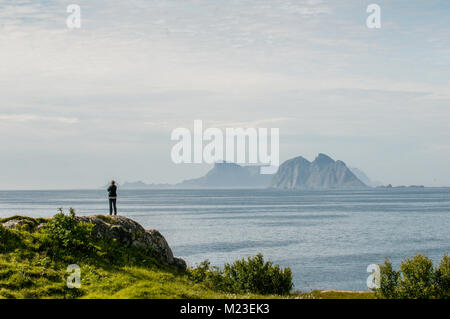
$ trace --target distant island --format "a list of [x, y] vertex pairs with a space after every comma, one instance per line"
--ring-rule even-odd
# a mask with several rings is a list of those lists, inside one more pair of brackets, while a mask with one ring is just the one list
[[378, 188], [423, 188], [426, 186], [422, 185], [411, 185], [407, 186], [405, 185], [393, 186], [390, 184], [386, 185], [380, 185], [375, 187]]
[[264, 188], [268, 187], [273, 176], [269, 175], [260, 174], [260, 166], [242, 166], [234, 163], [221, 162], [215, 163], [214, 167], [204, 176], [199, 178], [186, 180], [176, 186], [183, 188], [192, 188], [190, 187], [199, 188]]
[[276, 174], [270, 175], [259, 174], [261, 166], [256, 165], [250, 166], [244, 166], [228, 162], [221, 162], [215, 163], [213, 168], [204, 176], [197, 178], [185, 180], [179, 183], [173, 184], [148, 184], [141, 181], [133, 182], [126, 182], [120, 187], [124, 189], [159, 189], [176, 188], [180, 189], [193, 188], [255, 188], [294, 189], [339, 189], [377, 187], [383, 183], [371, 181], [363, 171], [357, 168], [348, 168], [344, 162], [339, 160], [335, 161], [326, 154], [321, 153], [311, 162], [301, 156], [290, 159], [284, 162], [279, 168]]
[[301, 156], [285, 161], [279, 168], [272, 180], [270, 187], [278, 189], [319, 189], [364, 188], [368, 187], [347, 167], [345, 163], [340, 160], [336, 161], [321, 152], [312, 163]]
[[233, 163], [224, 162], [214, 163], [214, 167], [204, 176], [192, 179], [188, 179], [176, 184], [147, 184], [141, 181], [133, 182], [126, 182], [120, 187], [127, 189], [135, 189], [180, 188], [184, 189], [189, 188], [266, 188], [268, 187], [273, 176], [271, 175], [260, 175], [260, 166], [243, 166]]

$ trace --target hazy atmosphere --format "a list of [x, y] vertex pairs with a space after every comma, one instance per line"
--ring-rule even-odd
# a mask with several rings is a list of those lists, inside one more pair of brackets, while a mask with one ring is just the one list
[[[230, 1], [184, 0], [158, 1], [0, 1], [0, 189], [98, 188], [114, 177], [119, 182], [141, 180], [151, 183], [172, 183], [202, 175], [211, 166], [199, 164], [173, 164], [169, 155], [174, 142], [170, 140], [170, 132], [177, 127], [192, 128], [194, 119], [202, 119], [206, 127], [275, 127], [280, 129], [280, 161], [301, 155], [312, 161], [319, 151], [363, 170], [371, 179], [394, 184], [423, 184], [427, 186], [450, 186], [450, 1], [418, 0], [376, 1], [381, 8], [381, 29], [369, 29], [366, 24], [368, 5], [375, 1], [267, 0]], [[68, 5], [73, 3], [81, 7], [81, 29], [69, 29], [66, 24]]]

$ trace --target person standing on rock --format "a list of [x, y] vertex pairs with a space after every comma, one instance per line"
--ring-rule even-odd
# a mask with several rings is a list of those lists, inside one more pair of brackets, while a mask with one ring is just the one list
[[112, 180], [110, 185], [107, 190], [108, 192], [109, 199], [109, 203], [110, 215], [112, 215], [113, 209], [114, 207], [114, 215], [117, 215], [117, 204], [116, 206], [117, 198], [117, 187], [114, 180]]

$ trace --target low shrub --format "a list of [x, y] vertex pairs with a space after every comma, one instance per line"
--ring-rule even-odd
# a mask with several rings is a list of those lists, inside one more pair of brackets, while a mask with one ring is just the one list
[[279, 265], [275, 265], [269, 261], [265, 262], [262, 254], [244, 259], [238, 260], [231, 264], [225, 264], [223, 271], [216, 267], [211, 267], [209, 261], [204, 261], [195, 268], [190, 270], [191, 277], [194, 281], [203, 283], [213, 289], [217, 289], [225, 292], [240, 293], [274, 294], [283, 295], [288, 294], [293, 287], [292, 278], [292, 273], [290, 268], [281, 269]]
[[51, 220], [45, 224], [40, 233], [41, 250], [46, 251], [48, 255], [54, 258], [60, 258], [64, 260], [66, 256], [78, 257], [83, 255], [90, 254], [95, 251], [95, 247], [92, 242], [91, 233], [93, 228], [93, 224], [79, 221], [75, 217], [75, 212], [71, 207], [69, 215], [65, 215], [62, 209]]
[[197, 267], [189, 270], [189, 273], [192, 280], [197, 283], [202, 283], [209, 287], [209, 288], [222, 290], [222, 291], [226, 290], [224, 284], [223, 271], [219, 268], [211, 265], [209, 260], [204, 260], [206, 261], [201, 262]]
[[450, 259], [448, 255], [446, 254], [441, 261], [439, 267], [435, 272], [437, 289], [437, 297], [440, 298], [450, 299]]
[[391, 263], [388, 259], [380, 267], [380, 288], [376, 289], [376, 298], [397, 299], [425, 299], [446, 298], [450, 298], [450, 261], [448, 255], [444, 256], [438, 268], [434, 268], [432, 260], [425, 256], [420, 254], [402, 262], [399, 270], [394, 270]]

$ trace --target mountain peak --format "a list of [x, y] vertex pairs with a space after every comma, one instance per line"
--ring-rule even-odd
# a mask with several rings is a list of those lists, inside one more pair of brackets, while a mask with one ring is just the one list
[[359, 188], [367, 186], [357, 178], [347, 167], [343, 161], [335, 161], [330, 157], [320, 152], [313, 162], [308, 161], [302, 157], [298, 157], [285, 161], [279, 168], [272, 180], [271, 186], [275, 188], [290, 189], [325, 189], [348, 188]]
[[307, 159], [301, 156], [299, 156], [294, 158], [293, 158], [286, 161], [287, 162], [296, 162], [300, 163], [302, 162], [306, 163], [310, 163]]
[[268, 186], [272, 177], [271, 175], [263, 175], [259, 174], [260, 166], [242, 166], [232, 162], [221, 161], [215, 163], [213, 168], [208, 173], [202, 177], [193, 179], [186, 180], [179, 184], [178, 185], [182, 187], [205, 188], [262, 188]]
[[332, 158], [327, 155], [323, 153], [319, 153], [318, 155], [313, 162], [314, 163], [319, 165], [320, 166], [324, 165], [328, 165], [335, 162]]

